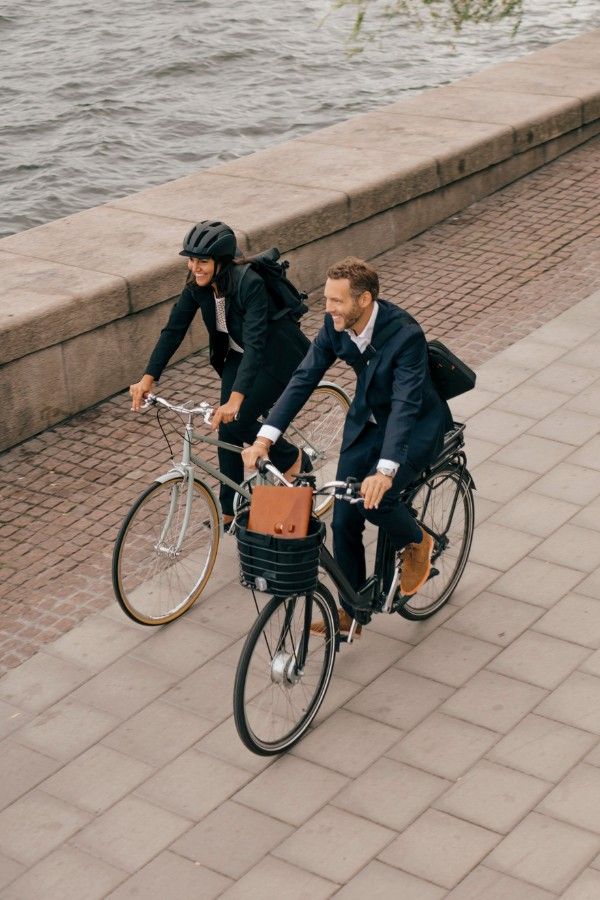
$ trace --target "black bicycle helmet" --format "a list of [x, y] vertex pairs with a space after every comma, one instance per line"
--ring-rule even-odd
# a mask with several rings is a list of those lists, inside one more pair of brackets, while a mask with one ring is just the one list
[[210, 258], [217, 260], [233, 259], [236, 254], [237, 246], [235, 234], [231, 228], [222, 222], [205, 220], [192, 227], [185, 237], [182, 250], [179, 255], [204, 259]]

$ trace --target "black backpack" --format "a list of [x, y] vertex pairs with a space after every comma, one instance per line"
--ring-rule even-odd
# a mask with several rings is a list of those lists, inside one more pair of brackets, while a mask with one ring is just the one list
[[249, 267], [263, 279], [268, 293], [279, 310], [272, 319], [279, 319], [288, 314], [297, 322], [309, 310], [306, 304], [307, 294], [298, 290], [294, 284], [285, 275], [290, 263], [286, 260], [280, 261], [280, 253], [276, 247], [247, 258]]
[[[443, 399], [447, 400], [473, 389], [476, 381], [476, 373], [456, 356], [441, 342], [437, 340], [432, 340], [427, 342], [429, 369], [432, 380], [439, 394]], [[369, 344], [359, 359], [351, 364], [358, 376], [370, 360], [386, 341], [402, 327], [402, 323], [395, 317], [383, 327], [377, 336], [376, 344]]]

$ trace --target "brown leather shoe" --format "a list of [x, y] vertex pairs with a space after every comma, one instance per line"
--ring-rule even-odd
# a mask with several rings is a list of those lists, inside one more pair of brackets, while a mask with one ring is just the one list
[[401, 568], [400, 593], [405, 596], [410, 596], [416, 593], [425, 583], [429, 577], [431, 569], [431, 560], [434, 544], [432, 537], [427, 532], [422, 532], [423, 538], [420, 543], [412, 543], [406, 546], [401, 553]]
[[[338, 608], [339, 626], [339, 630], [340, 638], [346, 640], [348, 636], [353, 620], [349, 614], [342, 608]], [[325, 635], [325, 624], [323, 620], [317, 620], [311, 624], [311, 633], [317, 635]], [[360, 638], [362, 630], [362, 625], [357, 624], [353, 634], [353, 639]]]

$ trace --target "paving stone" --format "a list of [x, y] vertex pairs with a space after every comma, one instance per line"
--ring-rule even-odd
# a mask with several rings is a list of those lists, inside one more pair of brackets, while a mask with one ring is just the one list
[[84, 666], [92, 672], [99, 671], [149, 638], [151, 634], [150, 628], [144, 631], [130, 628], [125, 624], [113, 621], [103, 616], [94, 615], [63, 636], [45, 647], [45, 652], [79, 666]]
[[597, 435], [582, 446], [574, 453], [570, 456], [570, 462], [576, 465], [598, 470], [600, 467], [600, 436]]
[[303, 868], [339, 884], [347, 882], [392, 840], [394, 833], [388, 829], [339, 809], [327, 806], [310, 819], [273, 851], [273, 855], [292, 864]]
[[587, 869], [582, 873], [562, 895], [563, 900], [596, 900], [600, 893], [600, 873], [592, 869]]
[[501, 574], [498, 570], [477, 564], [469, 560], [459, 583], [453, 593], [451, 599], [452, 606], [462, 607], [485, 590], [498, 579]]
[[397, 831], [401, 831], [437, 798], [448, 786], [448, 781], [385, 757], [377, 761], [339, 793], [337, 797], [331, 801], [333, 805]]
[[491, 408], [504, 410], [509, 412], [541, 419], [569, 400], [569, 394], [560, 392], [556, 390], [549, 390], [535, 384], [528, 382], [517, 387], [502, 396], [492, 404]]
[[600, 769], [582, 762], [569, 772], [566, 776], [545, 798], [539, 805], [539, 811], [546, 814], [599, 834], [600, 830]]
[[110, 713], [122, 719], [131, 716], [167, 690], [177, 677], [172, 673], [129, 657], [123, 657], [105, 669], [72, 694], [73, 699]]
[[600, 385], [596, 379], [595, 383], [578, 393], [569, 400], [567, 404], [567, 408], [592, 416], [596, 416], [600, 405]]
[[546, 691], [532, 685], [488, 671], [480, 671], [440, 707], [440, 712], [457, 717], [489, 729], [504, 733], [510, 729], [546, 696]]
[[525, 469], [541, 475], [550, 470], [573, 451], [573, 447], [565, 443], [546, 439], [529, 434], [524, 434], [497, 451], [491, 460], [504, 465]]
[[167, 850], [163, 852], [145, 866], [108, 896], [113, 900], [127, 900], [142, 897], [146, 900], [186, 900], [210, 900], [219, 896], [232, 883], [229, 879], [203, 866], [199, 866]]
[[18, 729], [31, 720], [32, 714], [26, 712], [18, 709], [13, 705], [0, 701], [0, 740], [2, 740], [13, 732]]
[[398, 741], [403, 732], [364, 716], [355, 714], [345, 709], [340, 709], [316, 728], [310, 731], [290, 753], [322, 766], [334, 767], [339, 772], [350, 777], [356, 777]]
[[556, 440], [576, 446], [581, 446], [597, 434], [598, 427], [597, 419], [592, 416], [579, 412], [572, 408], [573, 403], [571, 399], [565, 406], [555, 411], [544, 419], [533, 426], [530, 430], [532, 434], [552, 440]]
[[501, 445], [507, 444], [524, 432], [530, 430], [536, 423], [536, 419], [496, 409], [486, 408], [471, 417], [469, 421], [469, 436], [492, 442]]
[[439, 610], [435, 615], [424, 621], [409, 621], [396, 614], [386, 615], [375, 615], [367, 628], [413, 645], [420, 643], [425, 637], [453, 616], [456, 610], [449, 602]]
[[214, 727], [214, 722], [195, 715], [188, 711], [157, 700], [153, 702], [124, 722], [102, 739], [102, 744], [129, 756], [134, 757], [154, 767], [158, 767], [172, 760], [191, 746]]
[[364, 900], [365, 896], [372, 900], [393, 900], [393, 898], [402, 898], [402, 900], [440, 900], [445, 894], [444, 890], [426, 881], [417, 878], [407, 873], [386, 865], [377, 860], [373, 860], [334, 896], [340, 900]]
[[56, 850], [47, 857], [39, 862], [10, 885], [2, 894], [3, 900], [46, 900], [59, 897], [63, 900], [101, 900], [126, 876], [124, 872], [74, 848], [64, 846]]
[[237, 732], [232, 715], [222, 723], [213, 729], [194, 745], [195, 749], [210, 756], [227, 762], [232, 765], [250, 772], [260, 772], [273, 763], [275, 758], [259, 756], [248, 750], [242, 743]]
[[597, 531], [596, 532], [600, 531], [600, 498], [597, 499], [582, 509], [573, 517], [572, 524]]
[[136, 787], [153, 773], [153, 767], [98, 744], [91, 748], [44, 782], [42, 786], [44, 791], [91, 813], [101, 813]]
[[556, 893], [562, 891], [595, 856], [600, 845], [600, 837], [537, 813], [531, 813], [494, 849], [486, 861], [486, 865]]
[[[368, 684], [411, 649], [411, 645], [380, 634], [370, 628], [365, 628], [360, 640], [355, 642], [351, 648], [343, 648], [336, 659], [335, 668], [335, 677], [340, 676], [363, 685]], [[350, 649], [352, 652], [343, 652]]]
[[[163, 700], [191, 711], [214, 722], [220, 722], [230, 715], [231, 711], [233, 687], [235, 672], [231, 667], [211, 660], [181, 681], [163, 696]], [[258, 682], [255, 687], [262, 688], [264, 683]], [[251, 677], [250, 682], [254, 684]]]
[[339, 886], [304, 869], [275, 858], [269, 855], [222, 895], [225, 900], [265, 900], [265, 885], [269, 886], [271, 897], [286, 897], [286, 900], [325, 900], [333, 895]]
[[585, 577], [585, 573], [565, 566], [560, 566], [548, 561], [528, 557], [519, 562], [491, 585], [493, 592], [519, 600], [547, 608], [551, 608], [575, 586], [580, 590], [578, 583]]
[[129, 796], [120, 801], [114, 806], [95, 819], [74, 837], [71, 842], [75, 846], [131, 874], [151, 860], [192, 825], [190, 821], [135, 796]]
[[590, 651], [580, 646], [533, 631], [526, 631], [487, 665], [488, 669], [547, 689], [554, 689], [569, 674], [589, 656]]
[[5, 808], [17, 798], [39, 784], [59, 767], [59, 763], [55, 760], [8, 740], [0, 742], [0, 769], [2, 776], [0, 783], [0, 809]]
[[195, 623], [223, 633], [237, 639], [247, 634], [256, 619], [257, 615], [250, 592], [235, 581], [231, 580], [232, 570], [230, 566], [224, 576], [227, 586], [226, 590], [220, 590], [224, 585], [213, 581], [212, 575], [208, 586], [209, 590], [195, 606], [186, 614], [186, 618]]
[[75, 757], [101, 739], [117, 725], [119, 720], [108, 712], [98, 710], [67, 698], [49, 709], [13, 734], [13, 740], [55, 759], [65, 762]]
[[446, 900], [488, 900], [518, 900], [552, 900], [556, 895], [483, 866], [479, 866], [458, 886], [446, 896]]
[[445, 794], [435, 802], [434, 806], [438, 809], [497, 832], [507, 833], [532, 809], [549, 790], [551, 785], [547, 782], [502, 766], [483, 760], [475, 766]]
[[579, 669], [584, 672], [597, 676], [600, 676], [600, 650], [596, 650], [596, 651], [587, 656], [585, 660], [580, 664]]
[[457, 687], [461, 685], [497, 655], [499, 646], [442, 627], [435, 631], [409, 653], [400, 660], [398, 667], [422, 676]]
[[505, 503], [523, 491], [536, 479], [537, 475], [521, 468], [510, 467], [491, 460], [487, 460], [476, 467], [474, 474], [477, 487], [477, 501], [480, 497], [501, 503]]
[[556, 782], [564, 776], [598, 741], [597, 736], [586, 732], [537, 715], [528, 715], [494, 746], [488, 751], [487, 756], [490, 760], [521, 771], [547, 781]]
[[[312, 727], [317, 727], [361, 691], [361, 683], [340, 677], [336, 674], [330, 683], [324, 700], [312, 724]], [[351, 656], [354, 648], [351, 644], [341, 650], [347, 651]]]
[[574, 504], [552, 498], [530, 491], [525, 491], [498, 509], [491, 518], [491, 522], [522, 531], [526, 529], [532, 534], [542, 537], [546, 537], [550, 535], [558, 528], [578, 513], [580, 508]]
[[[531, 374], [531, 370], [536, 367], [531, 360], [531, 352], [528, 348], [526, 360], [522, 352], [525, 348], [518, 342], [493, 358], [485, 362], [479, 369], [477, 373], [477, 382], [478, 388], [502, 394], [511, 390], [528, 379]], [[552, 354], [551, 349], [545, 347], [540, 348], [545, 358]]]
[[549, 497], [581, 505], [588, 503], [600, 494], [600, 471], [566, 461], [560, 463], [551, 470], [542, 476], [531, 486], [531, 490]]
[[16, 669], [10, 671], [0, 679], [0, 698], [13, 705], [29, 712], [39, 712], [45, 709], [89, 679], [92, 673], [86, 669], [39, 652]]
[[467, 448], [469, 469], [473, 469], [481, 463], [494, 455], [498, 450], [500, 446], [499, 444], [475, 438], [469, 434]]
[[0, 890], [7, 885], [17, 879], [19, 875], [26, 871], [24, 866], [0, 854]]
[[594, 649], [600, 647], [600, 600], [571, 593], [566, 596], [534, 624], [534, 630], [541, 632]]
[[483, 523], [476, 528], [470, 554], [471, 560], [482, 565], [486, 565], [501, 571], [508, 570], [529, 553], [541, 540], [535, 535], [492, 523], [488, 521]]
[[594, 339], [578, 346], [563, 357], [563, 361], [568, 364], [572, 364], [580, 366], [588, 367], [596, 370], [600, 369], [600, 343]]
[[291, 833], [293, 829], [288, 825], [236, 802], [226, 801], [172, 844], [172, 850], [198, 864], [206, 866], [234, 879], [238, 879]]
[[574, 672], [537, 707], [536, 712], [541, 715], [582, 729], [595, 734], [600, 734], [600, 678], [581, 672]]
[[180, 675], [188, 675], [234, 642], [231, 637], [210, 629], [203, 625], [198, 625], [184, 618], [154, 632], [149, 639], [132, 652], [131, 656]]
[[502, 646], [508, 645], [543, 614], [539, 607], [489, 592], [481, 594], [456, 613], [446, 627], [482, 640]]
[[39, 790], [34, 790], [19, 799], [0, 813], [0, 852], [20, 863], [31, 866], [73, 835], [91, 819], [90, 815]]
[[[450, 399], [449, 403], [454, 419], [462, 422], [489, 405], [500, 396], [500, 392], [493, 390], [484, 390], [478, 383], [474, 389], [466, 393]], [[470, 446], [471, 442], [469, 439], [469, 457], [470, 455]]]
[[577, 585], [577, 592], [586, 596], [589, 596], [594, 598], [600, 600], [600, 566], [586, 578], [581, 583]]
[[387, 756], [449, 780], [455, 780], [464, 774], [475, 762], [481, 758], [498, 739], [497, 733], [440, 713], [434, 712], [409, 733], [387, 752]]
[[304, 760], [292, 756], [279, 759], [265, 771], [257, 776], [233, 797], [236, 801], [292, 825], [300, 825], [338, 794], [348, 782], [348, 778], [331, 770]]
[[250, 773], [220, 760], [215, 759], [191, 749], [163, 767], [160, 771], [137, 789], [136, 794], [163, 808], [196, 821], [205, 815], [227, 799], [251, 778]]
[[595, 372], [578, 365], [569, 364], [558, 361], [546, 369], [539, 372], [531, 379], [531, 383], [573, 395], [578, 393], [595, 382], [596, 376]]
[[452, 692], [451, 687], [396, 669], [390, 669], [368, 686], [346, 705], [349, 710], [400, 729], [410, 729], [424, 719], [431, 711], [439, 706]]
[[[494, 367], [494, 364], [499, 365], [500, 361], [514, 365], [522, 366], [527, 371], [527, 378], [531, 377], [532, 373], [544, 370], [562, 356], [565, 351], [561, 343], [548, 341], [548, 334], [544, 340], [543, 326], [526, 337], [513, 343], [504, 349], [485, 366], [486, 371]], [[506, 391], [508, 387], [504, 386], [501, 390]]]
[[493, 849], [500, 839], [498, 834], [430, 808], [380, 854], [380, 858], [383, 862], [396, 866], [448, 889], [452, 888], [460, 881]]

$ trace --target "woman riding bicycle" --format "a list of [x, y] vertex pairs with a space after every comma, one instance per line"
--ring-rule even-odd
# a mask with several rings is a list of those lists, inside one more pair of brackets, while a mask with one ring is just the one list
[[[310, 343], [291, 315], [282, 315], [268, 294], [262, 278], [248, 266], [244, 258], [236, 258], [237, 244], [233, 230], [222, 222], [205, 220], [196, 225], [186, 234], [180, 255], [187, 257], [189, 273], [185, 287], [160, 335], [141, 380], [130, 387], [133, 411], [138, 411], [145, 396], [150, 392], [170, 359], [180, 345], [196, 313], [200, 309], [209, 337], [210, 362], [221, 378], [220, 404], [213, 416], [213, 427], [219, 431], [219, 439], [240, 446], [254, 441], [260, 426], [257, 418], [266, 414], [285, 388], [293, 372], [305, 356]], [[271, 457], [277, 468], [291, 476], [310, 466], [310, 461], [296, 447], [281, 437], [271, 449]], [[243, 464], [240, 454], [219, 448], [218, 453], [220, 470], [235, 482], [243, 482]], [[234, 492], [229, 486], [221, 484], [220, 499], [225, 524], [232, 520]]]

